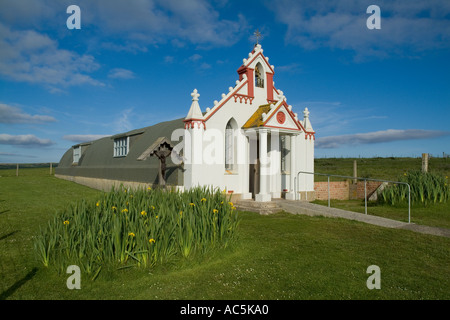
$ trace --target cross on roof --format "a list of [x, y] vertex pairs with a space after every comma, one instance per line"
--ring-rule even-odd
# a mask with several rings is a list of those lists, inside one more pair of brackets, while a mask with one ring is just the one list
[[256, 43], [258, 46], [259, 42], [259, 38], [260, 39], [262, 38], [262, 34], [260, 33], [258, 29], [254, 32], [254, 35], [256, 39]]

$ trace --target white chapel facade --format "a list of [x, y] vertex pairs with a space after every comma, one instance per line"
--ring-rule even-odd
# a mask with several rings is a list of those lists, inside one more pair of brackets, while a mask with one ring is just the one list
[[[314, 174], [297, 174], [301, 172], [314, 172], [314, 147], [315, 133], [309, 119], [309, 111], [306, 107], [300, 115], [289, 105], [283, 92], [274, 86], [274, 66], [269, 64], [269, 58], [264, 56], [262, 46], [257, 44], [237, 71], [239, 76], [234, 87], [229, 87], [228, 92], [223, 94], [220, 101], [215, 101], [213, 106], [202, 111], [199, 102], [199, 94], [195, 88], [192, 94], [192, 103], [184, 122], [184, 133], [182, 149], [184, 171], [183, 188], [187, 189], [197, 186], [213, 186], [247, 199], [264, 202], [283, 197], [287, 199], [310, 200], [314, 198]], [[179, 152], [179, 146], [174, 149]]]
[[202, 111], [199, 102], [200, 95], [196, 89], [192, 92], [192, 102], [186, 117], [160, 123], [73, 146], [64, 153], [55, 171], [57, 177], [105, 190], [121, 184], [134, 186], [169, 185], [183, 191], [197, 186], [217, 187], [238, 198], [264, 202], [279, 198], [306, 200], [314, 200], [314, 176], [310, 174], [299, 174], [299, 172], [314, 172], [314, 148], [315, 132], [311, 125], [307, 107], [299, 114], [289, 105], [283, 92], [274, 86], [274, 66], [269, 64], [269, 58], [264, 56], [262, 46], [257, 43], [237, 71], [238, 77], [234, 86], [210, 107]]

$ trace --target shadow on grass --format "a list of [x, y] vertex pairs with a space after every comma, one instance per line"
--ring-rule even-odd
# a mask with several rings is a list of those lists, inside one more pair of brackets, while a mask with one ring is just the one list
[[22, 279], [18, 281], [9, 288], [2, 293], [0, 295], [0, 300], [5, 300], [10, 296], [23, 285], [34, 277], [37, 272], [38, 269], [35, 267], [26, 275]]
[[19, 231], [17, 230], [12, 232], [11, 232], [2, 236], [0, 236], [0, 241], [5, 239], [13, 235]]
[[[8, 209], [6, 210], [0, 211], [0, 215], [1, 214], [11, 211]], [[7, 200], [0, 199], [0, 202], [4, 202]]]

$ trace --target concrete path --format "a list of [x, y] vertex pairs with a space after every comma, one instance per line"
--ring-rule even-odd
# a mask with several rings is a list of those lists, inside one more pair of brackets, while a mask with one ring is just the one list
[[303, 214], [311, 216], [320, 216], [340, 218], [349, 219], [380, 226], [390, 228], [404, 229], [422, 233], [446, 237], [450, 237], [450, 229], [426, 226], [393, 220], [368, 214], [357, 213], [335, 208], [331, 208], [303, 201], [295, 201], [281, 199], [277, 200], [273, 200], [272, 202], [276, 203], [280, 209], [293, 214]]

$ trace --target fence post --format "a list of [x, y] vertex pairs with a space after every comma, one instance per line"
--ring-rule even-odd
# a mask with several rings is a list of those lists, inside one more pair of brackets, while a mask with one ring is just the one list
[[408, 195], [408, 223], [410, 223], [410, 210], [411, 204], [410, 206], [411, 200], [411, 189], [409, 183], [408, 185], [407, 183], [409, 192]]
[[427, 171], [428, 173], [428, 164], [429, 154], [427, 153], [422, 153], [422, 172], [426, 173]]
[[294, 200], [297, 200], [297, 181], [296, 183], [297, 177], [294, 177], [294, 184], [293, 188], [294, 192]]
[[16, 176], [19, 176], [19, 165], [17, 162], [16, 169]]
[[367, 216], [367, 181], [368, 180], [364, 179], [364, 191], [365, 197], [364, 195], [365, 201], [365, 213]]
[[52, 175], [52, 162], [50, 162], [50, 175]]
[[330, 178], [329, 174], [327, 178], [328, 180], [328, 207], [330, 207]]

